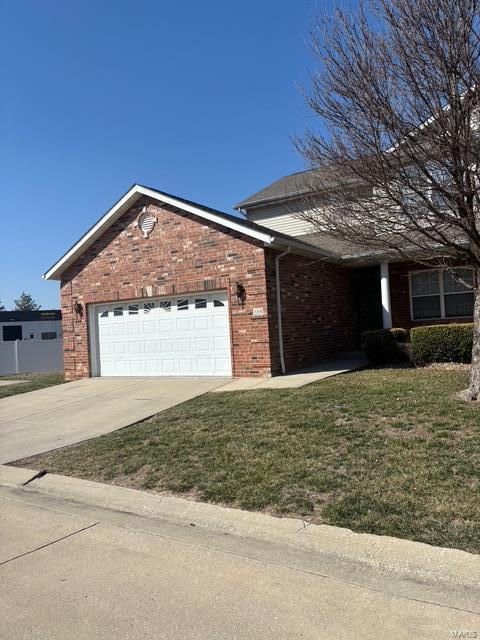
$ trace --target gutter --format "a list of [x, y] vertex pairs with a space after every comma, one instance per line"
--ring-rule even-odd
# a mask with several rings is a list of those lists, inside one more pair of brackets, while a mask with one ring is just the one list
[[276, 290], [277, 315], [278, 333], [279, 349], [281, 369], [282, 374], [286, 373], [284, 354], [283, 336], [282, 317], [280, 282], [280, 276], [279, 265], [280, 259], [291, 252], [291, 248], [289, 245], [286, 250], [275, 257], [275, 268]]
[[290, 247], [290, 250], [295, 250], [311, 255], [316, 255], [325, 258], [338, 258], [337, 254], [330, 250], [318, 247], [312, 244], [302, 241], [295, 240], [295, 237], [289, 237], [273, 236], [271, 244], [264, 246], [269, 246], [272, 248], [283, 248], [286, 246]]

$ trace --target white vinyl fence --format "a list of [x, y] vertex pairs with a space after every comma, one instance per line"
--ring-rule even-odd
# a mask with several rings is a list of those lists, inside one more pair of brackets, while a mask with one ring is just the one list
[[40, 340], [8, 341], [0, 342], [0, 375], [5, 375], [21, 373], [46, 372], [63, 371], [63, 360], [62, 339], [55, 339], [53, 340]]

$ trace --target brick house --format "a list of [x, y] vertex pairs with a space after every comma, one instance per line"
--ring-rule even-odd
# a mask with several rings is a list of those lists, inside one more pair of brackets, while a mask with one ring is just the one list
[[44, 279], [60, 280], [65, 372], [68, 381], [90, 376], [268, 376], [305, 367], [338, 352], [357, 348], [361, 330], [391, 325], [410, 327], [419, 324], [470, 318], [474, 296], [439, 271], [423, 271], [417, 266], [359, 253], [311, 230], [295, 217], [295, 203], [302, 195], [301, 174], [285, 177], [236, 206], [247, 214], [242, 219], [151, 188], [135, 185], [45, 273]]

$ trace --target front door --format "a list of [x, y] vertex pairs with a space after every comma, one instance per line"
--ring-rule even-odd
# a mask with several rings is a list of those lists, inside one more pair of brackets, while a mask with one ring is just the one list
[[383, 328], [380, 277], [380, 268], [377, 264], [376, 266], [360, 268], [355, 269], [353, 273], [354, 297], [357, 315], [358, 339], [363, 331], [379, 329]]

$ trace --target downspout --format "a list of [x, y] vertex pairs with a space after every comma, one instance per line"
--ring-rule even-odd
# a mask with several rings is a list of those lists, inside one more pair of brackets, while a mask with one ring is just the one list
[[279, 254], [275, 258], [275, 268], [276, 290], [277, 314], [278, 332], [279, 350], [281, 369], [283, 375], [286, 371], [284, 355], [283, 333], [282, 324], [282, 311], [281, 302], [280, 279], [279, 262], [281, 258], [290, 253], [292, 247], [288, 247], [285, 251]]

